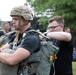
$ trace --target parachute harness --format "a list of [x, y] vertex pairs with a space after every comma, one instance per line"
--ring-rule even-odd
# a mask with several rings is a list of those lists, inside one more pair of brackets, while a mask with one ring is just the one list
[[13, 48], [11, 49], [16, 50], [18, 39], [20, 32], [18, 30], [16, 33], [16, 36], [13, 43]]

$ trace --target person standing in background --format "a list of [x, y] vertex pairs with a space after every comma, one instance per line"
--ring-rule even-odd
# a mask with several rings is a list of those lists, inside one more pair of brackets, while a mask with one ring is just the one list
[[70, 33], [70, 28], [69, 27], [65, 27], [64, 30], [66, 32]]
[[7, 33], [11, 31], [11, 27], [9, 23], [7, 22], [3, 22], [2, 25], [2, 31], [3, 29], [5, 33]]
[[54, 17], [50, 19], [49, 18], [48, 24], [49, 22], [48, 28], [50, 32], [48, 33], [47, 34], [48, 37], [55, 39], [58, 39], [55, 41], [59, 47], [59, 51], [57, 55], [57, 59], [55, 61], [55, 65], [54, 63], [55, 66], [55, 72], [54, 69], [52, 66], [50, 73], [50, 75], [53, 75], [54, 71], [55, 73], [55, 75], [73, 75], [72, 70], [72, 61], [73, 47], [73, 38], [71, 34], [66, 32], [63, 32], [64, 26], [64, 19], [60, 16], [56, 16]]

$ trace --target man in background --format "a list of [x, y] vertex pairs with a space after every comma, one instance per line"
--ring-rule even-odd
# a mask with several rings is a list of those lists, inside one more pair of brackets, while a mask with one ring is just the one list
[[57, 60], [56, 58], [55, 63], [54, 66], [55, 64], [55, 69], [52, 67], [50, 74], [50, 75], [54, 75], [52, 74], [55, 73], [55, 75], [73, 75], [72, 72], [72, 60], [73, 46], [73, 39], [71, 34], [66, 32], [63, 32], [64, 26], [64, 19], [60, 16], [56, 16], [54, 17], [50, 19], [49, 18], [48, 24], [49, 22], [48, 29], [50, 32], [46, 35], [49, 37], [56, 40], [55, 41], [54, 44], [55, 42], [58, 47], [59, 47], [59, 51], [57, 55]]
[[64, 30], [66, 32], [70, 33], [70, 28], [69, 27], [65, 27]]
[[2, 31], [3, 29], [5, 33], [10, 32], [11, 31], [11, 27], [9, 23], [7, 22], [3, 22], [2, 25]]

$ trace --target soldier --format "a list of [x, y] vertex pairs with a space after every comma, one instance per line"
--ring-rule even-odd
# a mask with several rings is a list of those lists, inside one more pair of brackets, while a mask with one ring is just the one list
[[6, 33], [11, 31], [11, 27], [9, 23], [7, 22], [3, 22], [2, 24], [2, 28], [4, 31]]
[[[11, 38], [10, 41], [1, 48], [0, 49], [0, 61], [5, 64], [10, 65], [16, 65], [17, 64], [31, 55], [32, 53], [37, 52], [39, 51], [40, 47], [40, 42], [38, 34], [34, 32], [32, 32], [27, 35], [26, 36], [26, 32], [32, 30], [31, 24], [31, 20], [33, 20], [33, 16], [31, 11], [30, 8], [29, 8], [26, 6], [18, 6], [20, 7], [16, 7], [11, 10], [10, 16], [12, 17], [12, 21], [13, 25], [15, 28], [15, 30], [19, 32], [19, 33], [14, 34]], [[2, 52], [6, 49], [11, 49], [16, 51], [12, 54], [6, 53], [4, 53]], [[23, 41], [22, 40], [23, 37], [25, 37]], [[11, 74], [8, 75], [15, 75], [11, 73]], [[5, 75], [7, 75], [6, 73]], [[12, 43], [14, 44], [11, 44]]]

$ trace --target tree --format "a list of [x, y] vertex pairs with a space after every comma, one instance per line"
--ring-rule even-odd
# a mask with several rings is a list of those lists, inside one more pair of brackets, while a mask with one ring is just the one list
[[[76, 17], [76, 13], [75, 15], [76, 11], [76, 0], [62, 0], [64, 1], [60, 0], [27, 0], [29, 3], [34, 9], [35, 15], [37, 15], [41, 14], [44, 19], [46, 15], [47, 16], [47, 14], [51, 15], [50, 17], [57, 15], [58, 15], [62, 16], [65, 20], [65, 26], [69, 26], [71, 28], [72, 32], [76, 32], [76, 25], [75, 27], [76, 21], [75, 22]], [[45, 23], [49, 17], [47, 17], [48, 18], [41, 20], [43, 19], [39, 20], [40, 24], [44, 23], [47, 24]], [[45, 12], [46, 14], [44, 14]], [[44, 20], [45, 20], [45, 21], [44, 22]]]

